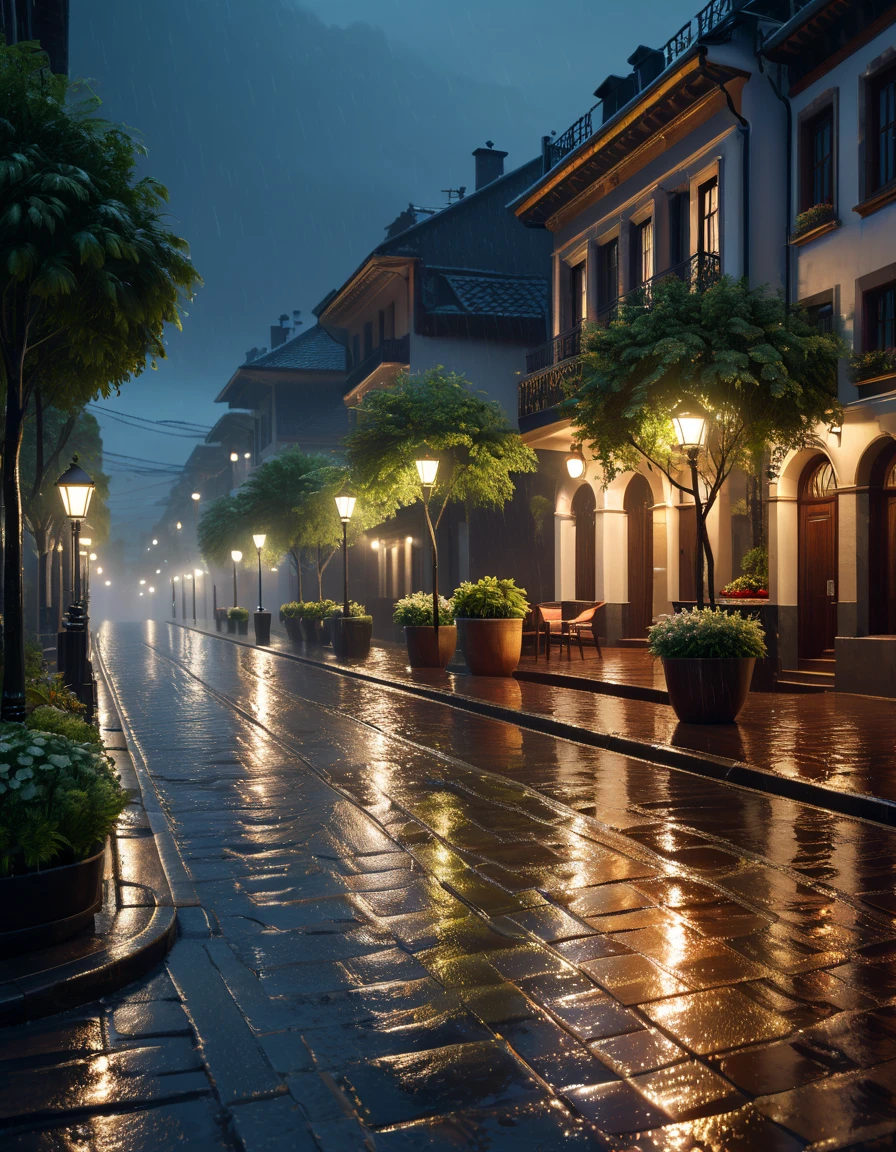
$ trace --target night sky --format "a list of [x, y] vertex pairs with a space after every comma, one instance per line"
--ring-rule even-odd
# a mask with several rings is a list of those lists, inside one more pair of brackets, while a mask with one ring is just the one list
[[[409, 202], [436, 207], [445, 201], [440, 189], [473, 184], [472, 150], [491, 138], [515, 167], [538, 153], [542, 134], [562, 131], [593, 104], [592, 91], [609, 72], [627, 72], [625, 60], [643, 40], [658, 47], [693, 13], [695, 0], [630, 0], [625, 5], [598, 0], [451, 0], [158, 0], [72, 0], [71, 74], [90, 79], [108, 117], [138, 130], [149, 153], [144, 168], [170, 187], [172, 222], [189, 243], [205, 285], [191, 307], [183, 334], [169, 334], [169, 361], [126, 386], [110, 407], [153, 419], [180, 419], [210, 425], [226, 410], [212, 402], [250, 347], [269, 344], [269, 328], [281, 313], [300, 309], [308, 325], [312, 306], [348, 275], [383, 237], [383, 229]], [[112, 503], [114, 519], [147, 529], [159, 513], [154, 503], [165, 491], [164, 476], [115, 474]], [[107, 450], [155, 461], [183, 463], [194, 441], [134, 430], [102, 417]]]

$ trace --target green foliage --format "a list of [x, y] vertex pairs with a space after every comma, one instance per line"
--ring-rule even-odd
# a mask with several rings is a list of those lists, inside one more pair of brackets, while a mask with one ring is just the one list
[[709, 489], [707, 503], [710, 507], [723, 481], [736, 464], [752, 472], [767, 444], [796, 449], [812, 444], [817, 426], [838, 417], [837, 363], [842, 343], [833, 335], [817, 333], [798, 309], [787, 314], [781, 298], [726, 278], [704, 290], [692, 291], [684, 281], [671, 277], [655, 285], [649, 302], [641, 297], [623, 305], [616, 322], [588, 334], [581, 383], [566, 405], [581, 438], [588, 443], [608, 483], [622, 472], [636, 469], [643, 457], [672, 477], [682, 467], [670, 414], [681, 400], [700, 403], [709, 414], [711, 432], [701, 468]]
[[333, 600], [322, 600], [320, 601], [307, 601], [301, 604], [300, 618], [310, 621], [321, 621], [331, 615], [338, 606]]
[[280, 609], [283, 619], [301, 619], [304, 608], [304, 602], [298, 601], [293, 601], [282, 604]]
[[249, 617], [249, 610], [243, 607], [236, 606], [228, 608], [227, 613], [228, 619], [243, 622], [248, 621]]
[[764, 632], [758, 619], [745, 617], [737, 613], [728, 613], [720, 609], [695, 609], [661, 617], [649, 630], [649, 650], [654, 656], [670, 658], [760, 658], [766, 655]]
[[896, 348], [887, 348], [854, 354], [850, 359], [850, 373], [852, 381], [856, 383], [871, 379], [896, 373]]
[[26, 676], [26, 705], [30, 708], [37, 708], [43, 704], [71, 714], [76, 714], [85, 710], [85, 706], [65, 684], [61, 674], [45, 672], [33, 677]]
[[524, 618], [530, 609], [525, 590], [517, 587], [512, 579], [499, 579], [488, 575], [476, 582], [463, 582], [453, 595], [453, 608], [455, 618], [483, 619], [488, 618]]
[[769, 572], [769, 562], [767, 549], [758, 546], [749, 550], [741, 560], [741, 570], [744, 576], [759, 580], [761, 587], [768, 588]]
[[30, 729], [62, 736], [78, 744], [94, 744], [101, 747], [102, 741], [98, 728], [79, 716], [51, 705], [40, 705], [32, 710], [26, 720], [26, 726]]
[[548, 498], [542, 495], [535, 495], [530, 499], [529, 506], [530, 512], [533, 522], [533, 532], [535, 540], [540, 543], [543, 539], [545, 527], [554, 505]]
[[832, 204], [824, 203], [814, 205], [796, 216], [792, 237], [796, 238], [824, 224], [836, 219], [836, 213]]
[[[365, 618], [367, 614], [365, 606], [357, 602], [349, 600], [349, 618]], [[331, 602], [327, 602], [333, 605], [326, 612], [324, 618], [342, 618], [344, 605]]]
[[422, 490], [414, 461], [428, 453], [441, 461], [431, 499], [440, 518], [448, 501], [467, 502], [470, 506], [500, 508], [514, 496], [513, 473], [535, 472], [538, 460], [506, 419], [499, 405], [477, 392], [465, 377], [438, 368], [415, 374], [402, 373], [391, 388], [370, 390], [359, 406], [357, 426], [345, 440], [351, 474], [358, 487], [359, 503], [372, 499], [381, 510], [381, 520], [421, 498]]
[[767, 596], [767, 590], [766, 583], [751, 575], [743, 575], [732, 580], [722, 589], [720, 594], [727, 597], [730, 596], [742, 595], [746, 593], [757, 593], [764, 592]]
[[241, 550], [245, 558], [256, 554], [251, 538], [252, 530], [245, 521], [242, 503], [239, 496], [224, 495], [214, 500], [202, 511], [198, 524], [197, 537], [202, 556], [208, 561], [225, 567], [231, 564], [231, 550]]
[[[419, 591], [398, 600], [394, 606], [393, 621], [400, 626], [433, 626], [433, 601], [431, 593]], [[452, 625], [454, 618], [454, 601], [439, 596], [439, 625]]]
[[130, 802], [114, 770], [112, 762], [92, 743], [76, 743], [64, 736], [48, 732], [33, 731], [20, 724], [4, 724], [0, 726], [0, 875], [17, 874], [48, 866], [57, 866], [85, 859], [113, 828], [119, 815]]

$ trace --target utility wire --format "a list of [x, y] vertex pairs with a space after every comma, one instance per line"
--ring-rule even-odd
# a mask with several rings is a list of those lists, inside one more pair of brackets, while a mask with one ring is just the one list
[[157, 420], [128, 413], [121, 412], [96, 404], [89, 404], [91, 409], [103, 412], [118, 417], [125, 417], [143, 423], [174, 426], [207, 432], [211, 431], [211, 427], [197, 422], [174, 420]]

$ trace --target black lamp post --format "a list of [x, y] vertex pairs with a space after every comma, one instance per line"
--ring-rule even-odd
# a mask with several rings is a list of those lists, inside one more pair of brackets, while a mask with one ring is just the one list
[[271, 613], [263, 609], [262, 572], [262, 551], [266, 538], [266, 533], [253, 534], [253, 541], [257, 552], [258, 574], [258, 603], [253, 619], [257, 645], [269, 645], [270, 639]]
[[243, 555], [241, 551], [237, 550], [232, 550], [231, 555], [233, 566], [233, 607], [238, 607], [238, 587], [237, 564], [242, 561]]
[[[87, 672], [87, 649], [88, 619], [85, 605], [82, 599], [80, 543], [81, 524], [86, 517], [95, 487], [93, 480], [78, 464], [76, 455], [70, 466], [56, 482], [65, 512], [72, 524], [72, 600], [64, 624], [64, 631], [59, 634], [58, 667], [66, 682], [83, 701]], [[8, 693], [4, 688], [3, 719], [24, 719], [24, 681], [22, 685], [21, 715], [12, 716], [10, 709], [15, 703], [7, 699]]]
[[347, 549], [347, 528], [354, 510], [356, 502], [356, 497], [343, 493], [335, 497], [336, 506], [342, 525], [342, 544], [344, 575], [344, 594], [343, 619], [348, 621], [350, 614], [348, 584]]
[[438, 556], [435, 530], [430, 517], [429, 504], [437, 476], [439, 465], [439, 460], [428, 457], [416, 460], [416, 467], [423, 491], [424, 514], [431, 538], [432, 552], [433, 587], [433, 623], [436, 635], [436, 649], [438, 652], [439, 609], [438, 576]]
[[[691, 474], [691, 486], [695, 503], [696, 539], [695, 578], [696, 605], [701, 609], [705, 606], [704, 591], [704, 553], [705, 523], [699, 486], [698, 460], [700, 451], [705, 447], [708, 420], [706, 411], [698, 404], [692, 401], [681, 401], [671, 413], [679, 448], [686, 454]], [[710, 588], [710, 596], [714, 602], [714, 592]]]
[[175, 582], [178, 577], [172, 577], [170, 582], [171, 586], [171, 602], [172, 618], [176, 620], [176, 591]]

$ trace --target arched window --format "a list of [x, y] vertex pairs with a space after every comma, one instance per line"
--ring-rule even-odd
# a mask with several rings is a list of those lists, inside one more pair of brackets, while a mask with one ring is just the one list
[[836, 480], [831, 463], [825, 459], [820, 461], [806, 481], [805, 496], [810, 499], [827, 499], [833, 494], [836, 488]]

